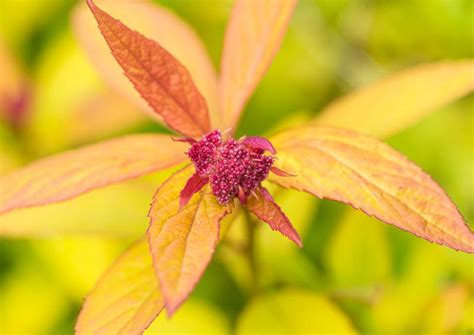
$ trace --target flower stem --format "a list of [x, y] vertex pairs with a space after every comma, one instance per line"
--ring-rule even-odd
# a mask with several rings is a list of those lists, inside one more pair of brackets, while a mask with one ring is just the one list
[[250, 215], [247, 210], [244, 210], [245, 214], [245, 219], [247, 231], [247, 246], [245, 255], [247, 259], [250, 271], [251, 287], [251, 293], [255, 295], [258, 291], [258, 269], [256, 260], [255, 239], [256, 223], [254, 219]]

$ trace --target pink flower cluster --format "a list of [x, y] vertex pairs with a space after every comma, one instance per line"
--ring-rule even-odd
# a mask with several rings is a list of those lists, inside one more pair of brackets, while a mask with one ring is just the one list
[[262, 181], [266, 179], [272, 167], [274, 160], [273, 156], [264, 155], [265, 150], [275, 153], [275, 150], [269, 141], [263, 138], [251, 137], [238, 140], [231, 138], [224, 140], [219, 130], [215, 130], [205, 135], [201, 140], [194, 142], [187, 153], [195, 167], [197, 176], [210, 180], [212, 192], [216, 197], [220, 204], [225, 204], [237, 196], [243, 203], [252, 193], [252, 191], [260, 185]]

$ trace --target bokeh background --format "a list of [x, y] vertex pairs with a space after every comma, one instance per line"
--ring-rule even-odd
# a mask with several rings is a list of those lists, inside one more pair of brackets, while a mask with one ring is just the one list
[[[264, 227], [259, 227], [256, 245], [258, 256], [259, 292], [252, 293], [248, 266], [235, 247], [242, 239], [239, 220], [231, 227], [227, 239], [219, 246], [213, 261], [188, 303], [169, 321], [163, 314], [150, 331], [221, 333], [243, 333], [267, 329], [294, 332], [304, 329], [322, 332], [397, 334], [472, 334], [474, 330], [474, 260], [472, 256], [435, 245], [365, 216], [343, 205], [328, 201], [318, 201], [307, 195], [275, 190], [278, 201], [304, 236], [304, 248], [300, 251], [284, 238]], [[246, 109], [238, 134], [264, 134], [279, 126], [308, 119], [315, 115], [330, 101], [356, 88], [413, 65], [441, 60], [472, 58], [474, 53], [474, 0], [300, 0], [281, 50]], [[67, 149], [128, 133], [166, 131], [102, 80], [73, 32], [71, 16], [78, 2], [70, 0], [0, 0], [0, 174], [4, 174], [37, 158]], [[0, 219], [0, 334], [70, 334], [84, 297], [114, 258], [145, 231], [147, 208], [154, 190], [167, 173], [161, 173], [88, 194], [70, 202], [9, 214]], [[421, 166], [439, 182], [458, 206], [470, 225], [474, 224], [473, 99], [471, 95], [432, 113], [419, 123], [388, 139], [389, 143]], [[156, 2], [176, 13], [197, 31], [218, 69], [225, 25], [231, 8], [231, 0], [162, 0]]]

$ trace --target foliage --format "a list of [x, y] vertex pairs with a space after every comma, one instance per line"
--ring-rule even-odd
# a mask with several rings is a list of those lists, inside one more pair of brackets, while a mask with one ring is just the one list
[[[245, 189], [237, 182], [231, 197], [237, 197], [241, 204], [216, 199], [217, 193], [210, 174], [211, 187], [202, 185], [185, 192], [194, 169], [188, 166], [176, 172], [162, 184], [155, 195], [149, 215], [148, 244], [141, 238], [104, 275], [83, 306], [76, 328], [77, 333], [142, 333], [165, 306], [170, 315], [182, 304], [203, 274], [221, 238], [222, 244], [215, 257], [231, 273], [226, 280], [246, 290], [253, 301], [236, 320], [237, 332], [256, 331], [255, 319], [264, 320], [261, 330], [312, 331], [333, 331], [332, 324], [337, 323], [345, 333], [357, 328], [376, 331], [426, 329], [445, 331], [469, 327], [446, 311], [433, 309], [429, 305], [440, 300], [459, 312], [467, 304], [470, 288], [464, 284], [449, 285], [444, 293], [432, 299], [437, 292], [436, 278], [442, 278], [446, 266], [463, 279], [462, 264], [469, 259], [392, 232], [402, 242], [389, 243], [382, 226], [366, 231], [367, 219], [348, 213], [340, 225], [330, 229], [319, 241], [330, 245], [326, 259], [311, 253], [312, 248], [297, 251], [276, 241], [266, 254], [256, 243], [256, 236], [266, 236], [248, 210], [301, 245], [301, 240], [289, 221], [299, 227], [294, 205], [276, 204], [287, 187], [343, 202], [416, 235], [449, 247], [469, 252], [473, 251], [473, 234], [445, 192], [420, 168], [393, 149], [374, 138], [356, 131], [384, 138], [413, 124], [431, 111], [464, 95], [473, 89], [473, 61], [460, 60], [417, 66], [336, 100], [306, 125], [297, 121], [287, 121], [267, 140], [257, 137], [243, 138], [236, 142], [243, 151], [260, 155], [267, 151], [275, 165], [268, 179], [283, 188], [258, 181]], [[151, 4], [137, 4], [134, 12], [125, 5], [110, 4], [110, 12], [122, 10], [123, 17], [139, 17], [146, 31], [162, 21], [154, 41], [129, 28], [89, 1], [89, 6], [113, 55], [149, 107], [138, 102], [130, 84], [117, 75], [120, 71], [104, 47], [80, 22], [91, 22], [81, 5], [75, 12], [74, 20], [78, 36], [111, 85], [133, 104], [157, 117], [173, 130], [189, 137], [173, 142], [168, 135], [132, 135], [99, 143], [41, 160], [0, 178], [0, 210], [4, 212], [71, 199], [94, 189], [159, 171], [159, 178], [142, 179], [146, 190], [185, 162], [183, 141], [193, 144], [213, 127], [232, 127], [229, 136], [234, 134], [243, 109], [281, 44], [295, 5], [294, 1], [277, 1], [267, 8], [264, 2], [237, 1], [233, 8], [225, 38], [220, 77], [218, 81], [202, 46], [190, 28], [167, 11]], [[6, 215], [1, 220], [0, 232], [8, 235], [49, 234], [56, 232], [80, 233], [86, 231], [66, 215], [56, 224], [39, 228], [30, 222], [43, 209], [28, 209]], [[2, 106], [7, 129], [12, 128], [14, 138], [22, 139], [29, 128], [29, 106], [21, 71], [15, 69], [10, 81], [20, 86], [6, 86], [5, 92], [11, 100]], [[369, 258], [366, 267], [375, 269], [362, 274], [349, 268], [341, 260], [344, 254], [356, 255], [349, 262], [360, 264], [360, 259], [373, 253], [364, 243], [368, 232], [371, 237], [368, 242], [381, 256]], [[204, 306], [202, 312], [212, 321], [195, 327], [225, 333], [228, 327], [219, 312]], [[186, 320], [166, 327], [160, 317], [147, 331], [186, 329]], [[108, 234], [128, 232], [135, 238], [140, 229], [128, 231], [114, 220], [102, 232]], [[322, 315], [316, 326], [295, 307], [299, 305]], [[419, 322], [426, 307], [440, 315], [439, 323], [429, 320]], [[414, 290], [421, 292], [403, 312], [404, 299]], [[217, 145], [211, 152], [211, 163], [226, 153]], [[280, 284], [292, 286], [305, 286], [313, 290], [277, 290]], [[322, 228], [315, 227], [304, 234], [305, 240]], [[319, 227], [325, 222], [322, 213], [314, 220]], [[426, 273], [420, 271], [424, 261], [429, 262]], [[325, 296], [334, 298], [340, 307], [329, 302]], [[412, 245], [408, 254], [399, 246]], [[351, 228], [352, 222], [362, 222], [361, 227]], [[14, 68], [11, 62], [3, 62], [9, 70]], [[254, 298], [261, 289], [268, 293]], [[111, 110], [107, 104], [98, 110]], [[380, 294], [378, 284], [386, 287]], [[83, 208], [80, 197], [76, 206]], [[203, 292], [198, 284], [196, 294]], [[343, 312], [353, 317], [350, 322]]]

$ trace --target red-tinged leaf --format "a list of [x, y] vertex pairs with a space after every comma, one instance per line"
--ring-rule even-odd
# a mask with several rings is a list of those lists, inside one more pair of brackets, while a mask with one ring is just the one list
[[442, 106], [454, 101], [474, 90], [474, 60], [462, 60], [422, 65], [402, 71], [358, 90], [337, 100], [322, 111], [315, 121], [318, 124], [350, 129], [380, 138], [384, 138], [394, 134], [414, 124], [424, 117]]
[[274, 166], [273, 165], [270, 169], [271, 172], [279, 176], [283, 177], [287, 177], [296, 176], [294, 175], [289, 173], [278, 168]]
[[15, 128], [21, 127], [25, 119], [30, 99], [30, 89], [25, 74], [9, 49], [2, 39], [0, 39], [0, 71], [2, 78], [0, 82], [0, 122], [3, 121]]
[[103, 276], [87, 298], [80, 313], [75, 329], [77, 335], [87, 335], [91, 334], [98, 335], [121, 334], [125, 335], [142, 334], [145, 330], [158, 315], [164, 307], [164, 301], [159, 289], [157, 279], [152, 264], [146, 239], [142, 239], [129, 248], [111, 267]]
[[251, 196], [247, 199], [246, 208], [261, 220], [267, 223], [274, 230], [278, 231], [293, 241], [302, 248], [302, 244], [300, 236], [292, 225], [288, 218], [278, 205], [274, 202], [273, 198], [265, 188], [256, 190], [256, 196]]
[[[133, 1], [101, 0], [100, 5], [110, 16], [119, 18], [126, 26], [130, 27], [158, 43], [181, 62], [189, 71], [198, 89], [204, 97], [209, 108], [211, 123], [215, 128], [220, 127], [218, 118], [217, 75], [205, 47], [191, 27], [178, 16], [171, 11], [155, 2], [145, 0]], [[75, 35], [82, 48], [87, 54], [91, 62], [109, 85], [141, 109], [159, 118], [149, 105], [141, 98], [139, 93], [134, 89], [133, 85], [123, 74], [123, 70], [115, 60], [107, 44], [101, 34], [97, 34], [97, 25], [95, 20], [91, 20], [90, 11], [85, 2], [79, 1], [78, 5], [73, 12], [72, 23]]]
[[243, 204], [246, 204], [247, 200], [247, 197], [244, 190], [240, 184], [238, 187], [238, 197], [239, 201]]
[[178, 138], [171, 137], [173, 141], [187, 143], [191, 145], [197, 143], [197, 140], [194, 139], [190, 137]]
[[185, 160], [184, 152], [187, 145], [172, 141], [168, 136], [160, 135], [133, 135], [100, 143], [42, 159], [22, 169], [0, 178], [0, 214], [15, 209], [40, 205], [67, 200], [94, 189], [130, 179], [155, 171], [173, 166]]
[[204, 178], [195, 173], [191, 178], [189, 178], [180, 194], [180, 209], [182, 209], [189, 201], [194, 194], [198, 192], [208, 183], [209, 179], [208, 177]]
[[247, 146], [251, 147], [255, 149], [259, 149], [270, 152], [272, 154], [276, 154], [276, 151], [271, 142], [267, 139], [262, 137], [254, 136], [248, 136], [250, 137], [245, 137], [242, 141], [243, 144]]
[[195, 286], [208, 264], [215, 249], [219, 236], [219, 222], [229, 211], [228, 207], [221, 206], [207, 188], [193, 196], [185, 208], [179, 209], [180, 193], [186, 182], [193, 174], [194, 168], [190, 166], [177, 172], [164, 183], [155, 194], [149, 214], [150, 224], [147, 234], [154, 265], [169, 314], [172, 314], [187, 297]]
[[175, 58], [156, 42], [145, 37], [139, 33], [130, 29], [119, 21], [113, 18], [94, 4], [91, 0], [88, 0], [88, 4], [98, 23], [99, 27], [115, 58], [137, 90], [153, 109], [156, 113], [160, 115], [169, 127], [187, 136], [198, 136], [210, 131], [210, 122], [206, 102], [195, 85], [187, 69]]
[[222, 119], [226, 127], [234, 128], [246, 103], [269, 66], [283, 39], [289, 21], [297, 1], [293, 0], [261, 0], [257, 1], [249, 0], [236, 0], [226, 32], [221, 69], [220, 91]]
[[474, 252], [474, 235], [464, 221], [461, 215], [444, 191], [420, 168], [396, 151], [378, 140], [348, 130], [326, 127], [301, 127], [280, 133], [272, 139], [279, 153], [276, 163], [282, 169], [295, 173], [296, 177], [286, 178], [272, 175], [268, 178], [284, 187], [306, 191], [321, 198], [326, 198], [347, 203], [366, 213], [425, 239], [456, 249], [468, 252]]

